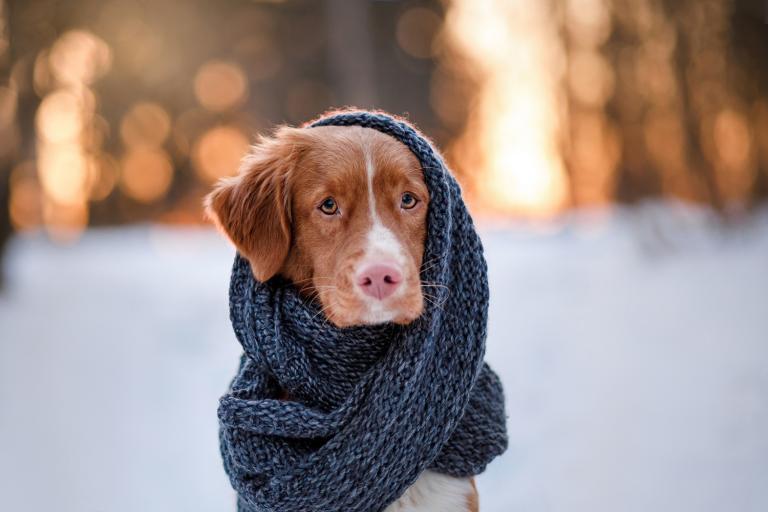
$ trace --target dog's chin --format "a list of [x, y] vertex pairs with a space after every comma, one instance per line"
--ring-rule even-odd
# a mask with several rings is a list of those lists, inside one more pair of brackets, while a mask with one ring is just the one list
[[341, 328], [357, 326], [376, 325], [391, 323], [406, 325], [416, 320], [423, 313], [423, 298], [414, 299], [405, 307], [397, 307], [389, 306], [385, 303], [361, 303], [354, 307], [342, 307], [332, 302], [324, 307], [327, 319], [334, 325]]

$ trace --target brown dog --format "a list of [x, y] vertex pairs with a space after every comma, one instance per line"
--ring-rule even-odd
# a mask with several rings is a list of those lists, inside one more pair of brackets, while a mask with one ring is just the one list
[[[242, 255], [248, 259], [255, 277], [263, 282], [278, 273], [291, 280], [305, 296], [319, 301], [328, 320], [339, 327], [388, 322], [408, 324], [423, 312], [424, 300], [420, 278], [426, 231], [426, 218], [429, 196], [418, 160], [402, 143], [373, 129], [358, 127], [319, 127], [304, 129], [283, 127], [271, 138], [261, 138], [243, 162], [237, 176], [222, 181], [206, 199], [206, 213], [232, 241]], [[416, 482], [387, 512], [465, 512], [477, 510], [477, 494], [472, 479], [458, 479], [426, 470]]]

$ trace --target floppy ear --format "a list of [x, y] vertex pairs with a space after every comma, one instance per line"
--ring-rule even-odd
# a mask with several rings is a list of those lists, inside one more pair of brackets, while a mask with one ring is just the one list
[[241, 255], [249, 260], [255, 279], [264, 282], [280, 271], [289, 251], [291, 239], [290, 196], [290, 178], [307, 146], [307, 138], [301, 129], [281, 127], [272, 138], [262, 137], [243, 160], [237, 176], [220, 180], [213, 191], [204, 200], [206, 214], [232, 241]]

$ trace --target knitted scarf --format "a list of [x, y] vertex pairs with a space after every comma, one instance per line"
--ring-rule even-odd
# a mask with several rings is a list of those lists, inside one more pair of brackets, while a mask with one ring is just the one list
[[[422, 281], [438, 284], [422, 316], [407, 326], [388, 324], [337, 329], [325, 320], [317, 304], [307, 302], [290, 283], [278, 277], [263, 283], [255, 280], [245, 259], [238, 255], [233, 266], [230, 289], [230, 314], [235, 333], [244, 350], [239, 370], [219, 408], [221, 450], [226, 471], [237, 494], [240, 512], [291, 512], [324, 511], [378, 512], [394, 501], [427, 469], [458, 477], [480, 474], [491, 460], [507, 448], [502, 386], [498, 378], [483, 361], [489, 296], [483, 248], [461, 196], [459, 186], [432, 145], [408, 123], [377, 112], [342, 112], [323, 117], [306, 127], [355, 125], [377, 129], [406, 145], [419, 158], [430, 195]], [[281, 389], [291, 397], [290, 401], [278, 400]]]

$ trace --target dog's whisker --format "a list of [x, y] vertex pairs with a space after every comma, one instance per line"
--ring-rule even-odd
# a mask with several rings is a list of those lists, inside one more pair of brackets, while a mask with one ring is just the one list
[[327, 276], [314, 276], [312, 277], [291, 282], [295, 285], [302, 283], [309, 282], [318, 279], [334, 279], [333, 277]]
[[422, 293], [423, 296], [426, 301], [443, 310], [443, 306], [445, 302], [448, 299], [440, 300], [434, 296], [426, 293]]
[[323, 316], [323, 320], [325, 325], [329, 324], [328, 323], [328, 318], [326, 313], [328, 309], [330, 309], [331, 304], [325, 305], [320, 304], [322, 305], [321, 306], [317, 313], [312, 317], [311, 321], [314, 321], [321, 313]]
[[432, 268], [439, 264], [443, 258], [437, 257], [423, 263], [420, 269], [421, 273]]
[[438, 289], [444, 289], [448, 292], [450, 292], [450, 287], [440, 284], [422, 284], [420, 285], [422, 289], [433, 289], [431, 288]]
[[430, 259], [426, 260], [423, 261], [421, 265], [422, 267], [426, 265], [440, 260], [446, 258], [442, 256], [437, 256]]
[[424, 296], [424, 300], [426, 300], [429, 304], [433, 305], [438, 308], [442, 310], [444, 310], [441, 303], [439, 303], [434, 299], [430, 297]]

